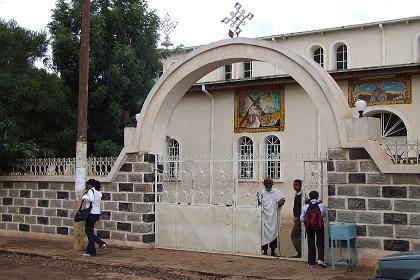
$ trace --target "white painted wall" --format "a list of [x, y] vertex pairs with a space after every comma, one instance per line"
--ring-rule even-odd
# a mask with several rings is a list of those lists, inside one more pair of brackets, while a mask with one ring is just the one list
[[210, 119], [211, 111], [210, 106], [211, 102], [209, 97], [208, 97], [204, 93], [200, 94], [187, 94], [178, 105], [172, 117], [167, 133], [169, 137], [178, 140], [180, 147], [181, 154], [194, 153], [209, 154], [210, 150]]
[[[412, 83], [412, 104], [396, 104], [390, 105], [372, 106], [368, 106], [367, 111], [380, 111], [387, 110], [396, 114], [404, 121], [407, 127], [408, 131], [408, 140], [420, 140], [420, 127], [417, 125], [420, 119], [420, 80], [420, 75], [412, 75], [411, 83]], [[343, 92], [347, 100], [348, 94], [348, 81], [338, 81], [338, 84]], [[355, 116], [358, 113], [353, 108]]]
[[[317, 153], [317, 112], [311, 100], [299, 85], [292, 85], [285, 88], [285, 130], [281, 132], [251, 133], [234, 133], [234, 91], [227, 91], [211, 92], [215, 98], [215, 154], [233, 155], [233, 145], [241, 136], [246, 135], [253, 139], [256, 156], [263, 153], [263, 139], [269, 135], [276, 135], [281, 141], [281, 148], [283, 153]], [[210, 150], [210, 99], [202, 93], [191, 93], [186, 95], [178, 105], [172, 117], [168, 130], [168, 136], [179, 141], [182, 154], [208, 154]], [[293, 179], [302, 179], [303, 167], [301, 159], [282, 162], [283, 170], [282, 179], [276, 185], [285, 195], [287, 201], [284, 214], [291, 215], [294, 192], [292, 188]], [[322, 143], [324, 152], [327, 144]]]
[[391, 25], [385, 25], [384, 28], [385, 32], [386, 50], [386, 64], [389, 65], [411, 63], [415, 62], [413, 56], [413, 40], [420, 31], [420, 22], [412, 22], [408, 24], [406, 23], [402, 23]]
[[[301, 34], [276, 39], [277, 43], [282, 44], [306, 56], [310, 56], [308, 51], [312, 46], [317, 45], [324, 47], [324, 65], [327, 70], [335, 70], [335, 64], [331, 60], [335, 55], [332, 51], [332, 47], [339, 42], [345, 42], [348, 47], [348, 68], [358, 68], [385, 65], [392, 65], [418, 62], [420, 55], [420, 43], [418, 37], [420, 30], [420, 19], [408, 22], [386, 23], [382, 24], [383, 32], [379, 25], [360, 27], [350, 29], [338, 28], [332, 31]], [[253, 77], [284, 74], [284, 72], [267, 63], [255, 62], [253, 69]], [[201, 79], [200, 82], [206, 82], [224, 79], [223, 68], [210, 73]], [[178, 60], [184, 54], [179, 54], [164, 61], [165, 69], [173, 60]], [[241, 78], [240, 68], [235, 64], [233, 78]], [[385, 57], [382, 59], [382, 53], [385, 49]], [[386, 45], [383, 48], [383, 39]]]

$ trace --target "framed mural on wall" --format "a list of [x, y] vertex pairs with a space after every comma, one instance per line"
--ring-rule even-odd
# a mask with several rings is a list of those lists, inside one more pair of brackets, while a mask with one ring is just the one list
[[284, 87], [256, 87], [236, 90], [234, 100], [234, 133], [247, 132], [256, 132], [279, 131], [283, 131], [285, 123], [284, 94]]
[[360, 100], [366, 101], [368, 106], [378, 105], [399, 104], [412, 104], [411, 85], [411, 76], [403, 76], [401, 77], [387, 78], [371, 80], [353, 80], [349, 81], [348, 94], [348, 102], [351, 107], [355, 107], [355, 101]]

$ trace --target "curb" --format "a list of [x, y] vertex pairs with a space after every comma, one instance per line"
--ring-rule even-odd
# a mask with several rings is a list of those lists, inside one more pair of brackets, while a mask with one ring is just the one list
[[0, 248], [0, 253], [9, 253], [18, 255], [22, 255], [38, 257], [47, 258], [51, 258], [55, 257], [53, 255], [37, 253], [36, 252], [28, 251], [23, 250], [13, 249]]
[[[88, 259], [84, 258], [74, 258], [57, 255], [53, 254], [37, 252], [26, 250], [18, 249], [14, 249], [0, 248], [0, 253], [6, 253], [27, 256], [39, 257], [47, 259], [60, 260], [72, 261], [81, 263], [103, 265], [115, 267], [128, 269], [133, 268], [142, 269], [150, 272], [155, 271], [159, 271], [169, 273], [180, 273], [184, 272], [193, 273], [205, 276], [210, 276], [223, 278], [226, 277], [232, 277], [237, 276], [232, 274], [227, 274], [207, 272], [192, 270], [172, 268], [170, 267], [160, 267], [148, 266], [137, 264], [118, 263], [91, 258]], [[259, 279], [265, 279], [264, 277]]]

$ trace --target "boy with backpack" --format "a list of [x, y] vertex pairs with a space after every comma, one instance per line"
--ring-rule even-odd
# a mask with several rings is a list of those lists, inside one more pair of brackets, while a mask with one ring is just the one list
[[326, 214], [326, 208], [324, 204], [319, 200], [319, 193], [316, 191], [311, 191], [309, 194], [309, 199], [308, 203], [304, 205], [300, 217], [300, 221], [304, 222], [306, 230], [308, 246], [308, 267], [313, 268], [316, 264], [316, 247], [318, 252], [318, 263], [322, 268], [327, 266], [324, 261], [324, 218]]

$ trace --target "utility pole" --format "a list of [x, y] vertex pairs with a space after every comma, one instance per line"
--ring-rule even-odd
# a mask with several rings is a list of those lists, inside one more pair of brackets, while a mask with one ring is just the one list
[[[88, 98], [89, 57], [89, 45], [90, 23], [90, 0], [82, 0], [82, 24], [80, 49], [79, 66], [79, 86], [78, 109], [78, 124], [76, 150], [76, 160], [75, 183], [75, 194], [76, 196], [75, 207], [76, 212], [79, 207], [81, 202], [81, 197], [84, 191], [87, 173], [87, 120]], [[74, 237], [73, 248], [79, 251], [84, 250], [84, 222], [74, 222]]]

